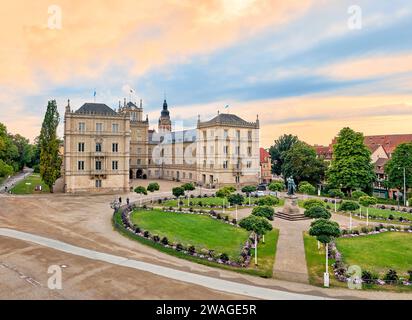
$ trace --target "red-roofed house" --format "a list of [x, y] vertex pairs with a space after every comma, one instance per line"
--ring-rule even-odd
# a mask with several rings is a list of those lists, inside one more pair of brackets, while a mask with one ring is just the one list
[[268, 151], [263, 148], [260, 148], [260, 158], [261, 178], [261, 182], [264, 183], [269, 183], [272, 181], [271, 164], [271, 157]]
[[[364, 136], [364, 144], [371, 150], [371, 160], [374, 165], [376, 177], [376, 181], [374, 184], [374, 195], [379, 197], [392, 198], [395, 190], [388, 190], [383, 183], [387, 178], [384, 172], [384, 167], [386, 163], [391, 157], [393, 152], [399, 144], [412, 142], [412, 134], [396, 134], [392, 135], [382, 135]], [[329, 146], [319, 146], [315, 145], [314, 147], [318, 156], [330, 161], [333, 156], [333, 146], [338, 139], [335, 137]]]

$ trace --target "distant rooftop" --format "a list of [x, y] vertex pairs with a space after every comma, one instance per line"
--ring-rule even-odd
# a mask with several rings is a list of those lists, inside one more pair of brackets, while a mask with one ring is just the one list
[[105, 104], [101, 103], [85, 103], [74, 113], [83, 114], [92, 114], [111, 115], [118, 115], [115, 111]]
[[205, 122], [199, 122], [199, 127], [218, 125], [227, 125], [251, 127], [255, 128], [258, 127], [259, 123], [257, 122], [248, 122], [233, 114], [223, 113], [219, 113], [217, 116], [210, 120]]

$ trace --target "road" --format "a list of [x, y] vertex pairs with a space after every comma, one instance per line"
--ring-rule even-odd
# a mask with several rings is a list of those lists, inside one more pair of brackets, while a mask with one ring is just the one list
[[4, 181], [5, 182], [1, 185], [0, 186], [0, 193], [5, 193], [6, 191], [6, 186], [8, 191], [16, 184], [24, 179], [33, 172], [33, 169], [27, 168], [24, 171], [17, 174]]

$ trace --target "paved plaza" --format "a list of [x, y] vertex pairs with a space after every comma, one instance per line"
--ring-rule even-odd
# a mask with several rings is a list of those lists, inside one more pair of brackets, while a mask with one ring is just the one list
[[[97, 195], [69, 196], [64, 194], [19, 196], [1, 194], [0, 227], [20, 231], [55, 240], [78, 247], [189, 273], [257, 287], [324, 298], [375, 299], [412, 299], [412, 294], [405, 294], [371, 291], [359, 291], [333, 288], [327, 289], [311, 286], [305, 282], [307, 271], [304, 257], [302, 232], [307, 229], [311, 221], [290, 222], [274, 218], [273, 225], [280, 230], [280, 235], [276, 260], [274, 279], [265, 279], [197, 264], [168, 255], [129, 239], [114, 231], [111, 222], [112, 210], [108, 205], [117, 195]], [[111, 263], [107, 261], [98, 261], [27, 241], [0, 236], [0, 298], [33, 299], [41, 298], [60, 299], [225, 299], [256, 298], [242, 294], [209, 288], [203, 285], [175, 279], [153, 273]], [[63, 290], [47, 290], [47, 270], [50, 265], [63, 265]], [[167, 190], [161, 181], [161, 190], [158, 194], [163, 197], [167, 195], [173, 183], [167, 181]], [[332, 217], [343, 225], [348, 224], [348, 218], [340, 215]], [[132, 201], [136, 201], [141, 197], [136, 194], [121, 194], [123, 199], [129, 197]], [[239, 218], [250, 214], [250, 209], [239, 210]], [[297, 277], [289, 277], [295, 273]]]

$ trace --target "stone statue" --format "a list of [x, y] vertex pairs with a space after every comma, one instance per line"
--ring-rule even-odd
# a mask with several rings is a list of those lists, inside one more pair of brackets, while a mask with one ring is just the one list
[[290, 195], [294, 195], [296, 190], [296, 185], [292, 176], [290, 176], [287, 180], [287, 184], [288, 190], [287, 194]]

